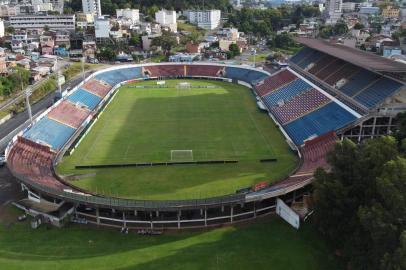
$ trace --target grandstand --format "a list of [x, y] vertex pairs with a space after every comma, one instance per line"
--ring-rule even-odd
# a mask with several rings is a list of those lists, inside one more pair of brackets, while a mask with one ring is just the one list
[[[275, 206], [275, 197], [289, 195], [289, 198], [300, 196], [307, 190], [307, 185], [311, 183], [313, 171], [318, 167], [327, 167], [325, 156], [339, 136], [343, 136], [346, 128], [355, 125], [368, 115], [360, 115], [341, 101], [341, 94], [369, 108], [375, 108], [385, 99], [398, 92], [404, 86], [401, 82], [369, 68], [364, 68], [354, 61], [350, 61], [319, 50], [314, 46], [305, 48], [291, 58], [293, 69], [288, 68], [271, 75], [263, 70], [241, 66], [201, 64], [167, 64], [129, 65], [111, 68], [95, 72], [68, 95], [36, 119], [34, 124], [16, 136], [7, 148], [6, 154], [10, 171], [21, 181], [23, 188], [45, 201], [44, 194], [71, 207], [76, 215], [90, 223], [116, 227], [153, 228], [158, 225], [170, 228], [206, 227], [249, 219], [272, 212]], [[143, 80], [149, 78], [203, 77], [243, 83], [252, 86], [252, 90], [263, 103], [291, 146], [301, 154], [302, 160], [299, 167], [287, 178], [257, 190], [217, 197], [175, 201], [145, 201], [105, 197], [77, 188], [55, 174], [53, 166], [58, 163], [64, 154], [80, 142], [80, 134], [84, 134], [92, 124], [91, 119], [108, 101], [118, 86], [132, 80]], [[335, 88], [335, 92], [326, 91], [319, 82], [324, 82]], [[302, 76], [296, 69], [301, 71], [314, 77]]]
[[337, 97], [347, 104], [352, 105], [347, 102], [350, 100], [370, 110], [383, 103], [387, 98], [392, 96], [400, 90], [404, 89], [404, 83], [398, 78], [405, 78], [406, 70], [405, 65], [387, 59], [376, 55], [335, 43], [316, 39], [304, 38], [297, 38], [296, 40], [306, 46], [290, 59], [293, 68], [298, 70], [301, 73], [308, 74], [310, 79], [315, 80], [316, 85], [319, 81], [329, 85], [333, 88]]

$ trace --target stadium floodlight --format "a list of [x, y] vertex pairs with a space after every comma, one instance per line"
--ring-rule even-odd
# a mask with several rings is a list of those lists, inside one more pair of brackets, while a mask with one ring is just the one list
[[178, 162], [193, 161], [193, 150], [171, 150], [171, 161], [174, 162]]

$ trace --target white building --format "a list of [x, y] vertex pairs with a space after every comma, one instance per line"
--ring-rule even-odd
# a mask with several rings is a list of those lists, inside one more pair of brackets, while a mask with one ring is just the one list
[[5, 33], [4, 21], [2, 20], [0, 20], [0, 37], [4, 37]]
[[187, 17], [190, 23], [195, 24], [199, 27], [204, 29], [211, 30], [215, 29], [216, 28], [220, 25], [221, 17], [221, 11], [219, 10], [189, 10], [191, 11], [187, 11]]
[[351, 12], [355, 11], [356, 5], [356, 3], [354, 2], [345, 2], [343, 3], [342, 4], [342, 11], [345, 12]]
[[46, 26], [53, 30], [75, 30], [75, 15], [27, 15], [25, 16], [18, 16], [10, 17], [9, 20], [10, 25], [15, 29], [42, 29]]
[[110, 23], [108, 18], [102, 17], [97, 17], [95, 20], [94, 25], [95, 23], [95, 35], [96, 39], [102, 39], [109, 38], [110, 34]]
[[172, 10], [161, 10], [155, 13], [155, 18], [156, 22], [160, 24], [165, 27], [167, 27], [173, 32], [177, 32], [177, 25], [176, 16], [176, 12]]
[[101, 5], [100, 0], [82, 0], [82, 3], [83, 13], [87, 13], [92, 14], [97, 16], [101, 16]]
[[116, 16], [118, 19], [122, 19], [127, 20], [134, 24], [139, 22], [139, 10], [137, 9], [130, 9], [126, 8], [128, 9], [117, 9], [116, 12]]
[[327, 0], [326, 3], [326, 7], [324, 11], [324, 15], [327, 24], [334, 24], [341, 18], [342, 12], [342, 7], [343, 1], [341, 0]]

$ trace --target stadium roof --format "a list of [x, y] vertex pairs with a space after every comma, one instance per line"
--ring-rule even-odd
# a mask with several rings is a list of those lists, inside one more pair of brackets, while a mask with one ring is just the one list
[[379, 72], [406, 72], [406, 64], [398, 62], [364, 51], [354, 48], [349, 47], [341, 44], [335, 43], [320, 39], [308, 38], [295, 38], [295, 42], [296, 41], [306, 46], [338, 58], [353, 64], [372, 71]]

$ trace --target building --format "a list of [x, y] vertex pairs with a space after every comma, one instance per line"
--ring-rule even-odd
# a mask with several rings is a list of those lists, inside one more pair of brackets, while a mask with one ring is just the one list
[[191, 11], [187, 11], [187, 17], [190, 23], [195, 24], [199, 27], [208, 30], [212, 30], [220, 26], [221, 18], [221, 11], [219, 10], [189, 10]]
[[161, 10], [155, 13], [155, 18], [156, 22], [160, 24], [165, 27], [167, 27], [173, 32], [177, 32], [177, 25], [176, 16], [176, 12], [172, 10]]
[[379, 7], [366, 6], [364, 7], [360, 7], [360, 9], [359, 13], [365, 15], [375, 15], [379, 14], [380, 11]]
[[97, 40], [106, 39], [110, 37], [110, 23], [108, 18], [101, 16], [102, 17], [97, 17], [95, 20], [95, 36]]
[[326, 3], [326, 7], [324, 11], [324, 17], [326, 21], [327, 24], [334, 24], [341, 18], [342, 12], [342, 7], [343, 1], [341, 0], [327, 0]]
[[3, 37], [4, 37], [5, 33], [4, 21], [0, 19], [0, 38]]
[[9, 20], [10, 25], [15, 29], [42, 29], [47, 26], [50, 30], [75, 30], [75, 15], [28, 15], [26, 16], [18, 16], [10, 17]]
[[6, 59], [5, 49], [0, 47], [0, 74], [8, 73], [7, 72], [7, 68]]
[[82, 5], [83, 13], [92, 14], [97, 16], [101, 16], [101, 5], [100, 0], [82, 0]]
[[129, 21], [133, 24], [140, 22], [139, 11], [138, 9], [132, 9], [126, 8], [128, 9], [117, 9], [116, 11], [116, 15], [117, 19], [125, 20]]
[[389, 5], [390, 6], [388, 6], [382, 10], [382, 16], [386, 18], [398, 18], [400, 14], [400, 9]]
[[345, 12], [354, 12], [356, 8], [356, 3], [354, 2], [343, 2], [342, 5], [342, 11]]
[[86, 13], [76, 13], [76, 27], [77, 27], [81, 29], [85, 29], [89, 27], [94, 27], [94, 17], [92, 14]]

